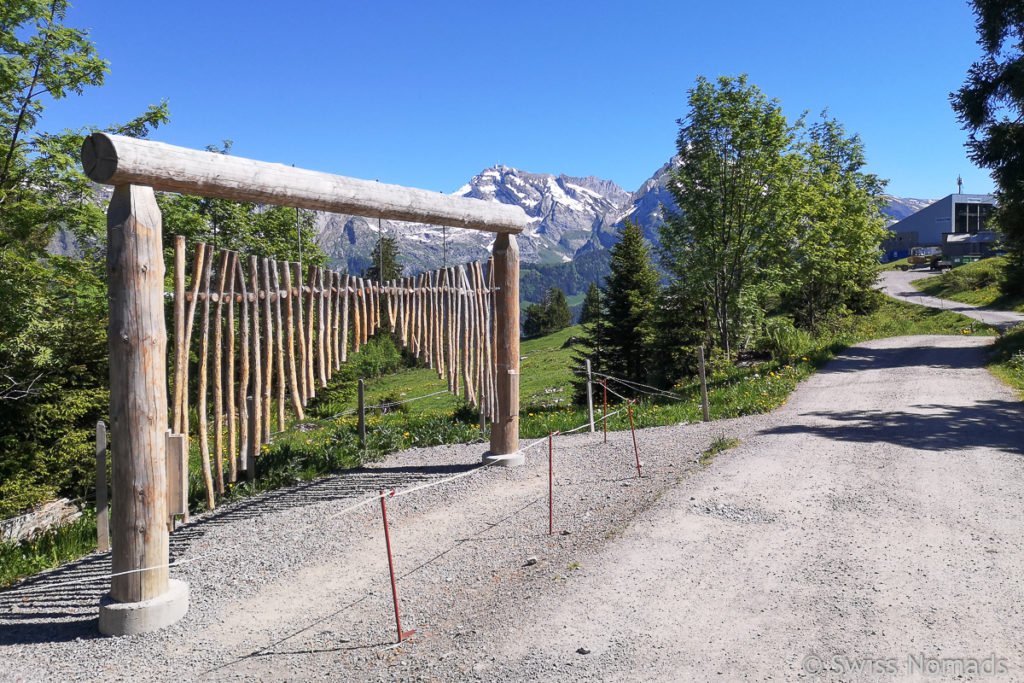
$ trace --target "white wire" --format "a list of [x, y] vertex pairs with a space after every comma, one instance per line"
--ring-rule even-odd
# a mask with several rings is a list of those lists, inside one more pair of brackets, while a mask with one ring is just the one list
[[[685, 398], [676, 394], [648, 385], [630, 380], [626, 380], [602, 373], [596, 372], [592, 374], [618, 382], [641, 393], [645, 393], [649, 395], [659, 395], [678, 400], [685, 400]], [[645, 392], [635, 387], [643, 387], [658, 393]]]
[[[379, 500], [383, 498], [402, 496], [444, 484], [473, 474], [485, 468], [516, 456], [516, 454], [493, 456], [489, 461], [471, 469], [443, 479], [429, 482], [399, 491], [392, 489], [383, 493], [374, 494], [327, 517], [325, 521], [329, 521]], [[162, 565], [114, 573], [82, 581], [91, 581], [104, 580], [118, 576], [178, 566], [197, 561], [212, 556], [207, 554]], [[590, 425], [589, 420], [577, 427], [564, 431], [560, 430], [554, 431], [547, 437], [540, 437], [530, 444], [520, 449], [520, 454], [556, 435], [564, 435], [576, 432]], [[603, 415], [600, 419], [611, 417], [626, 410], [625, 408]], [[447, 392], [442, 391], [435, 394], [413, 398], [408, 401], [415, 400]], [[626, 401], [631, 400], [622, 396]], [[617, 396], [621, 396], [612, 390]]]

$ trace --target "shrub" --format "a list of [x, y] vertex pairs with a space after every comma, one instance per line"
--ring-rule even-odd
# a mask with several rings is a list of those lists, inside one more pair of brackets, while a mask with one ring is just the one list
[[809, 332], [796, 328], [792, 320], [784, 316], [776, 316], [765, 321], [763, 334], [758, 341], [758, 349], [769, 353], [774, 359], [787, 358], [801, 353], [812, 346], [814, 339]]

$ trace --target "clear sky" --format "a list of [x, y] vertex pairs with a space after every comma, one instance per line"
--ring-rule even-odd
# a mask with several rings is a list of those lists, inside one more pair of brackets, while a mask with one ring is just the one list
[[948, 94], [959, 87], [971, 62], [979, 56], [973, 17], [965, 0], [862, 0], [856, 3], [746, 0], [630, 2], [573, 1], [429, 2], [272, 0], [143, 2], [79, 0], [68, 15], [68, 24], [86, 29], [112, 68], [104, 86], [50, 107], [43, 129], [107, 124], [128, 119], [164, 98], [170, 103], [172, 121], [153, 136], [162, 142], [198, 148], [230, 138], [236, 155], [451, 193], [482, 169], [499, 163], [529, 171], [607, 177], [632, 192], [674, 153], [677, 119], [686, 114], [686, 93], [697, 77], [745, 74], [768, 95], [779, 99], [788, 116], [825, 109], [864, 139], [870, 171], [890, 180], [889, 193], [905, 197], [938, 198], [956, 190], [955, 177], [962, 174], [965, 192], [990, 192], [989, 175], [966, 160], [965, 137], [948, 104]]

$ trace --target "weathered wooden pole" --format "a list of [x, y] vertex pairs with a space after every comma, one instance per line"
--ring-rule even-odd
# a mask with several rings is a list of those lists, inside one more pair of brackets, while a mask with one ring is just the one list
[[585, 359], [587, 382], [587, 399], [589, 422], [589, 430], [592, 434], [595, 430], [593, 402], [592, 383], [592, 373], [591, 360], [589, 359]]
[[520, 341], [519, 318], [519, 249], [514, 235], [498, 233], [493, 247], [494, 265], [494, 286], [496, 290], [494, 313], [496, 324], [496, 376], [497, 411], [492, 419], [490, 445], [490, 452], [484, 456], [485, 463], [495, 456], [505, 456], [499, 462], [504, 465], [522, 464], [526, 458], [518, 452], [519, 418], [519, 353]]
[[99, 630], [109, 636], [157, 630], [180, 619], [188, 609], [188, 585], [168, 580], [169, 548], [167, 522], [166, 434], [167, 426], [166, 334], [163, 301], [164, 267], [161, 236], [162, 220], [152, 187], [122, 184], [115, 188], [108, 210], [107, 276], [109, 308], [110, 402], [113, 472], [113, 543], [111, 593], [101, 600]]
[[701, 344], [698, 348], [698, 362], [702, 404], [702, 409], [703, 421], [710, 421], [707, 388], [705, 367], [704, 348]]
[[96, 429], [96, 499], [97, 521], [97, 551], [106, 552], [110, 550], [108, 491], [107, 490], [108, 480], [107, 453], [107, 432], [105, 423], [101, 420], [97, 422]]
[[357, 407], [357, 429], [359, 440], [359, 446], [361, 449], [365, 448], [366, 432], [365, 409], [365, 384], [363, 379], [358, 379]]

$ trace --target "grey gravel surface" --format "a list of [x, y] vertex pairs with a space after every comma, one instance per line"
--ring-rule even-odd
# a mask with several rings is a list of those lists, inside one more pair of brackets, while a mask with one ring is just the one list
[[[980, 366], [987, 339], [968, 337], [910, 337], [859, 344], [802, 385], [787, 404], [769, 415], [639, 431], [644, 478], [637, 478], [630, 434], [555, 437], [555, 532], [548, 535], [546, 444], [530, 448], [525, 468], [489, 468], [388, 502], [404, 626], [417, 634], [397, 647], [379, 504], [334, 516], [370, 491], [437, 480], [478, 466], [481, 445], [408, 450], [366, 469], [265, 495], [197, 519], [173, 536], [173, 557], [190, 561], [171, 572], [191, 585], [193, 606], [184, 621], [158, 634], [109, 639], [96, 636], [96, 606], [110, 562], [95, 555], [0, 594], [0, 678], [19, 680], [416, 680], [478, 678], [487, 680], [616, 679], [731, 680], [862, 679], [836, 671], [832, 658], [895, 658], [905, 675], [908, 655], [936, 658], [1002, 657], [1010, 680], [1024, 678], [1024, 602], [1022, 520], [1024, 516], [1024, 425], [1020, 402]], [[699, 468], [698, 456], [717, 435], [740, 438], [741, 445]], [[833, 669], [811, 676], [813, 654]]]
[[937, 274], [927, 270], [912, 270], [908, 271], [881, 271], [877, 288], [896, 299], [928, 307], [952, 311], [1001, 329], [1005, 330], [1024, 322], [1024, 314], [1011, 311], [1003, 311], [929, 296], [914, 288], [911, 282]]

